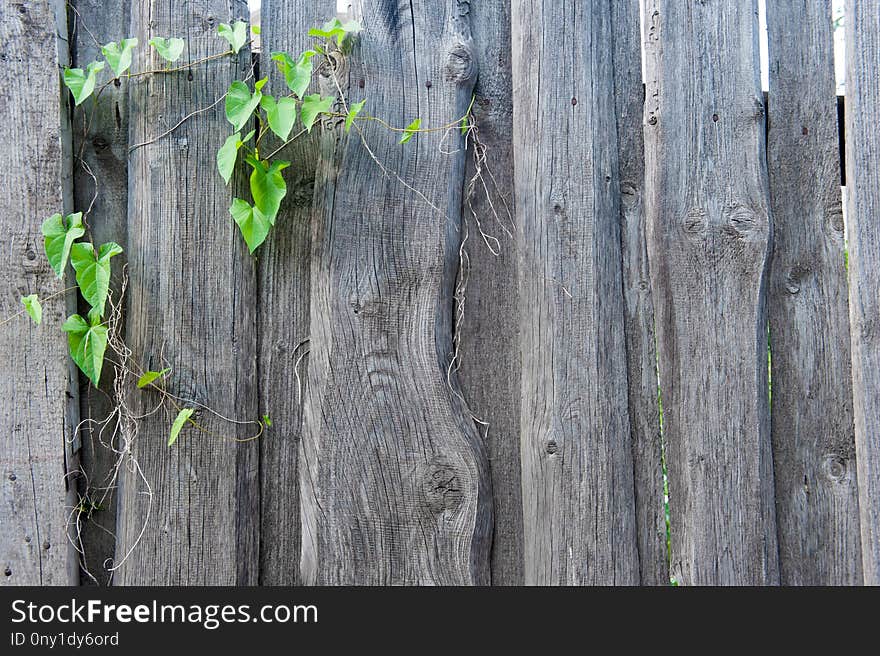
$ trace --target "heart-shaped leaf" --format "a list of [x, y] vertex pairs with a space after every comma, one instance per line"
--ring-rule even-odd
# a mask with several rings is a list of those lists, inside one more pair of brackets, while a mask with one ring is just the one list
[[138, 39], [134, 38], [127, 38], [118, 42], [111, 42], [102, 47], [102, 53], [113, 71], [115, 76], [119, 77], [129, 69], [132, 63], [132, 49], [138, 45]]
[[167, 446], [172, 446], [177, 439], [181, 430], [187, 421], [189, 421], [194, 411], [194, 408], [185, 408], [180, 410], [172, 424], [170, 431], [169, 438], [167, 442]]
[[309, 30], [308, 34], [317, 38], [336, 39], [338, 45], [341, 46], [343, 42], [348, 35], [360, 32], [362, 28], [358, 22], [353, 20], [343, 24], [337, 17], [325, 23], [321, 28], [313, 28]]
[[220, 24], [218, 28], [218, 34], [229, 42], [234, 53], [238, 53], [241, 48], [247, 42], [247, 26], [245, 22], [237, 21], [231, 26], [227, 24]]
[[139, 378], [136, 384], [138, 388], [143, 388], [152, 383], [159, 378], [163, 377], [172, 370], [170, 368], [166, 368], [160, 371], [147, 371], [141, 376]]
[[65, 68], [62, 76], [64, 84], [69, 88], [74, 97], [75, 105], [78, 106], [92, 94], [96, 86], [97, 73], [104, 69], [104, 62], [90, 62], [85, 70], [77, 68]]
[[111, 275], [111, 258], [123, 252], [122, 248], [114, 242], [109, 242], [101, 245], [96, 256], [92, 243], [84, 242], [79, 242], [73, 245], [71, 252], [71, 261], [75, 270], [77, 283], [84, 298], [92, 307], [99, 317], [103, 316], [105, 304], [109, 291], [109, 286]]
[[313, 94], [304, 97], [301, 110], [301, 116], [304, 127], [310, 132], [313, 125], [320, 114], [329, 112], [335, 100], [334, 96], [322, 98], [319, 94]]
[[282, 140], [287, 140], [295, 123], [297, 115], [297, 106], [296, 101], [292, 98], [282, 97], [276, 101], [274, 97], [266, 95], [262, 97], [260, 104], [262, 108], [265, 112], [270, 129]]
[[42, 320], [42, 307], [37, 294], [31, 294], [26, 296], [21, 297], [20, 301], [24, 305], [26, 313], [29, 315], [36, 325], [40, 325]]
[[60, 213], [56, 213], [44, 221], [41, 227], [41, 231], [44, 237], [44, 246], [48, 261], [58, 278], [62, 277], [67, 263], [72, 244], [77, 239], [85, 234], [85, 230], [82, 220], [82, 212], [67, 215], [65, 222]]
[[282, 201], [286, 194], [287, 188], [281, 172], [290, 165], [290, 162], [279, 160], [268, 162], [259, 160], [253, 156], [248, 156], [246, 160], [253, 170], [250, 177], [250, 189], [254, 201], [254, 205], [267, 220], [273, 225]]
[[313, 70], [312, 57], [318, 53], [314, 50], [305, 50], [295, 62], [287, 52], [273, 52], [271, 58], [276, 63], [279, 70], [284, 76], [288, 87], [298, 98], [302, 98], [308, 87], [311, 81]]
[[181, 38], [172, 38], [154, 37], [149, 40], [149, 44], [154, 47], [160, 56], [164, 59], [173, 63], [182, 55], [185, 43]]
[[400, 140], [400, 144], [407, 143], [415, 135], [420, 128], [421, 120], [420, 118], [417, 118], [409, 124], [405, 129], [404, 134]]
[[260, 91], [256, 90], [252, 93], [247, 85], [243, 82], [237, 80], [232, 83], [227, 92], [225, 103], [225, 112], [227, 120], [231, 123], [236, 131], [241, 131], [260, 102], [262, 95]]
[[266, 238], [272, 226], [272, 222], [260, 212], [260, 210], [241, 199], [235, 198], [230, 206], [229, 211], [239, 228], [251, 254], [261, 245]]
[[354, 120], [362, 110], [367, 100], [362, 101], [357, 103], [353, 103], [349, 106], [349, 110], [345, 120], [344, 128], [346, 133], [349, 132]]
[[238, 151], [242, 145], [253, 137], [255, 131], [251, 130], [242, 140], [239, 132], [229, 136], [218, 151], [216, 156], [218, 169], [225, 182], [228, 184], [233, 173], [237, 158]]
[[62, 330], [68, 333], [68, 340], [71, 357], [80, 369], [96, 387], [99, 383], [104, 357], [108, 341], [108, 328], [100, 323], [100, 318], [90, 313], [91, 325], [78, 314], [71, 315], [62, 326]]

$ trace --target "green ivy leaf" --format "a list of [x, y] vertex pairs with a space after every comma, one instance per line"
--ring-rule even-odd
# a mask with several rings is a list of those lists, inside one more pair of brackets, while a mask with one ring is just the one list
[[233, 173], [237, 158], [238, 151], [242, 145], [251, 139], [255, 133], [252, 129], [245, 138], [241, 139], [239, 131], [229, 136], [218, 151], [216, 157], [218, 169], [225, 182], [228, 184]]
[[225, 112], [227, 120], [231, 123], [236, 131], [241, 131], [260, 102], [262, 95], [258, 88], [252, 93], [247, 85], [241, 81], [234, 81], [231, 85], [227, 93], [225, 103]]
[[411, 140], [414, 135], [420, 129], [421, 119], [417, 118], [409, 124], [405, 129], [404, 134], [400, 140], [400, 144], [406, 143]]
[[231, 27], [227, 24], [220, 24], [218, 28], [219, 35], [229, 42], [234, 53], [237, 54], [247, 41], [247, 26], [245, 22], [237, 21]]
[[267, 428], [272, 426], [272, 422], [268, 414], [263, 414], [262, 419], [264, 424]]
[[73, 245], [71, 252], [71, 261], [76, 272], [76, 279], [82, 295], [99, 317], [103, 316], [105, 304], [109, 291], [109, 286], [111, 275], [111, 258], [123, 252], [122, 248], [114, 242], [105, 243], [100, 246], [97, 256], [91, 243], [85, 242], [79, 242]]
[[470, 124], [467, 115], [461, 119], [460, 127], [461, 135], [466, 136], [470, 128]]
[[276, 64], [280, 72], [284, 75], [288, 87], [298, 98], [302, 98], [310, 84], [313, 72], [313, 65], [311, 61], [312, 57], [317, 54], [316, 50], [309, 49], [302, 53], [299, 58], [295, 62], [287, 52], [273, 52], [271, 58]]
[[313, 125], [320, 114], [329, 112], [329, 111], [336, 99], [332, 97], [321, 98], [320, 94], [313, 94], [306, 96], [302, 99], [301, 118], [306, 129], [310, 132]]
[[75, 105], [78, 106], [92, 94], [96, 85], [97, 73], [103, 70], [105, 65], [104, 62], [96, 62], [89, 63], [85, 70], [77, 68], [65, 68], [63, 72], [63, 82], [70, 90], [74, 97]]
[[336, 39], [337, 45], [342, 46], [343, 42], [348, 35], [360, 32], [362, 29], [360, 25], [357, 21], [350, 21], [344, 24], [337, 18], [335, 18], [325, 23], [321, 28], [313, 28], [308, 31], [309, 36], [328, 39]]
[[364, 107], [366, 100], [356, 103], [352, 103], [349, 108], [349, 111], [346, 117], [344, 127], [346, 133], [348, 133], [355, 119]]
[[36, 325], [40, 325], [42, 320], [42, 307], [37, 294], [31, 294], [26, 296], [21, 297], [20, 301], [24, 305], [26, 313], [28, 314]]
[[287, 140], [291, 132], [297, 117], [297, 107], [296, 102], [293, 98], [281, 97], [277, 101], [272, 96], [264, 95], [261, 100], [261, 107], [265, 111], [270, 129], [282, 140]]
[[137, 380], [137, 387], [141, 389], [152, 383], [159, 378], [163, 377], [172, 370], [170, 368], [166, 368], [160, 371], [147, 371]]
[[160, 56], [169, 62], [175, 62], [182, 55], [185, 43], [181, 38], [172, 38], [154, 37], [149, 40], [149, 44], [154, 47]]
[[100, 323], [100, 319], [90, 313], [91, 325], [78, 314], [71, 315], [62, 326], [62, 330], [68, 333], [68, 341], [70, 353], [72, 358], [79, 368], [96, 387], [99, 383], [104, 356], [108, 341], [108, 328]]
[[171, 427], [167, 445], [169, 447], [173, 445], [186, 422], [189, 421], [194, 411], [194, 408], [185, 408], [180, 410], [173, 422]]
[[43, 222], [41, 229], [44, 239], [44, 246], [48, 261], [58, 278], [62, 277], [67, 263], [72, 244], [77, 239], [85, 234], [85, 230], [82, 220], [82, 212], [67, 215], [65, 224], [60, 213], [54, 214]]
[[260, 212], [263, 218], [267, 219], [273, 226], [281, 203], [286, 194], [287, 188], [281, 172], [291, 164], [287, 161], [277, 160], [270, 163], [259, 160], [250, 154], [246, 160], [253, 169], [250, 178], [250, 188], [254, 201], [254, 205]]
[[115, 77], [119, 77], [129, 69], [132, 63], [132, 51], [138, 44], [138, 38], [127, 38], [118, 42], [112, 42], [107, 44], [102, 47], [102, 53], [109, 64], [114, 73]]
[[251, 254], [261, 245], [266, 238], [273, 223], [257, 209], [242, 199], [234, 198], [229, 211], [239, 228]]
[[261, 29], [260, 25], [252, 25], [251, 27], [251, 31], [253, 35], [260, 35], [261, 33]]

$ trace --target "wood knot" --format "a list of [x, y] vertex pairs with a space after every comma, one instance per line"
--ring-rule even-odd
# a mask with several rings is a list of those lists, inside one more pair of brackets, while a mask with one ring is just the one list
[[457, 470], [447, 457], [441, 455], [433, 458], [425, 465], [422, 477], [422, 490], [425, 502], [430, 511], [435, 514], [455, 511], [462, 503], [464, 497]]
[[843, 482], [847, 479], [848, 465], [845, 459], [837, 455], [831, 454], [825, 456], [823, 464], [824, 471], [829, 480], [833, 482]]
[[475, 79], [476, 75], [476, 65], [473, 55], [471, 46], [465, 43], [460, 42], [451, 47], [447, 57], [445, 69], [445, 77], [447, 81], [459, 84], [463, 84]]

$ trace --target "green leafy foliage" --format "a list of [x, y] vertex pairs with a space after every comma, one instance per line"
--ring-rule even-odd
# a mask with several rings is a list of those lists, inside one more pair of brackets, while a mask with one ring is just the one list
[[234, 170], [237, 159], [238, 150], [255, 135], [255, 131], [251, 130], [242, 140], [239, 132], [229, 136], [221, 147], [217, 152], [217, 163], [218, 169], [226, 184], [228, 184]]
[[238, 226], [251, 254], [264, 242], [272, 226], [272, 222], [255, 207], [251, 206], [248, 202], [235, 197], [229, 211]]
[[295, 123], [297, 116], [297, 102], [292, 98], [282, 97], [277, 100], [273, 97], [265, 94], [261, 99], [260, 103], [261, 107], [265, 112], [269, 126], [273, 133], [283, 140], [287, 140]]
[[74, 96], [75, 105], [78, 106], [92, 94], [95, 88], [98, 73], [104, 69], [104, 62], [96, 62], [89, 63], [85, 70], [78, 68], [65, 68], [62, 77], [64, 83]]
[[279, 70], [284, 76], [288, 87], [298, 98], [302, 99], [310, 83], [313, 72], [313, 65], [311, 61], [312, 57], [318, 53], [314, 50], [305, 50], [295, 62], [287, 52], [273, 52], [271, 57], [276, 63]]
[[250, 178], [250, 189], [254, 201], [254, 205], [267, 220], [273, 225], [282, 201], [286, 194], [287, 188], [281, 172], [290, 165], [289, 161], [277, 160], [272, 162], [262, 161], [250, 155], [245, 159], [253, 169]]
[[68, 333], [68, 341], [70, 353], [72, 358], [79, 368], [96, 387], [99, 383], [104, 357], [108, 341], [108, 330], [106, 326], [100, 323], [100, 317], [95, 313], [89, 313], [89, 322], [77, 314], [71, 315], [62, 326], [62, 330]]
[[36, 325], [40, 325], [42, 320], [42, 307], [37, 294], [31, 294], [26, 296], [21, 297], [20, 301], [24, 305], [26, 313], [28, 314]]
[[107, 44], [102, 47], [102, 53], [113, 71], [115, 76], [119, 77], [129, 69], [132, 63], [132, 52], [138, 43], [138, 39], [134, 38], [127, 38], [117, 42], [112, 42]]
[[341, 47], [347, 36], [360, 32], [362, 29], [360, 25], [357, 21], [350, 21], [344, 24], [337, 18], [335, 18], [325, 23], [321, 28], [311, 28], [308, 33], [311, 36], [331, 40], [336, 39], [337, 45]]
[[272, 422], [268, 414], [263, 414], [262, 419], [263, 423], [267, 428], [272, 426]]
[[163, 377], [171, 371], [171, 368], [166, 368], [159, 371], [147, 371], [141, 376], [139, 378], [136, 384], [138, 388], [143, 388], [152, 383], [158, 379]]
[[261, 101], [262, 95], [259, 88], [252, 93], [247, 85], [241, 81], [234, 81], [227, 92], [225, 103], [225, 114], [227, 119], [233, 126], [237, 132], [242, 130]]
[[404, 134], [400, 140], [400, 144], [406, 143], [411, 140], [420, 128], [421, 122], [421, 118], [416, 118], [404, 129]]
[[194, 410], [193, 408], [185, 408], [180, 410], [173, 422], [170, 431], [169, 437], [167, 442], [167, 446], [172, 446], [177, 439], [183, 427], [188, 420], [189, 422]]
[[44, 239], [44, 248], [50, 265], [58, 278], [62, 278], [65, 269], [73, 242], [85, 234], [85, 228], [82, 221], [82, 212], [67, 215], [66, 219], [59, 213], [54, 214], [43, 222], [41, 229]]
[[466, 136], [470, 128], [470, 124], [467, 116], [462, 118], [460, 125], [461, 136]]
[[252, 25], [251, 27], [251, 31], [253, 35], [260, 35], [261, 33], [261, 29], [260, 25]]
[[185, 43], [181, 38], [172, 38], [154, 37], [149, 40], [149, 44], [154, 47], [160, 56], [169, 62], [173, 63], [182, 55]]
[[362, 110], [367, 100], [364, 100], [357, 103], [353, 103], [349, 106], [349, 110], [345, 119], [344, 128], [346, 133], [348, 133], [355, 119]]
[[219, 25], [218, 30], [219, 35], [229, 42], [233, 52], [237, 54], [247, 41], [247, 26], [245, 22], [237, 21], [231, 26], [224, 23]]
[[304, 97], [302, 100], [301, 117], [304, 126], [309, 133], [318, 116], [323, 113], [328, 113], [336, 99], [333, 97], [327, 97], [323, 98], [318, 94], [313, 94]]
[[79, 242], [73, 245], [71, 252], [71, 261], [76, 272], [77, 283], [84, 298], [96, 312], [99, 317], [104, 315], [104, 309], [109, 290], [109, 286], [111, 275], [111, 258], [123, 252], [122, 248], [114, 242], [109, 242], [101, 245], [96, 256], [92, 243]]

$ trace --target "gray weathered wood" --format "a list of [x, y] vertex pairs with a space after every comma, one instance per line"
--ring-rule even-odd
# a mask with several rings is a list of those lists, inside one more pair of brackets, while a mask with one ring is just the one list
[[[127, 216], [128, 105], [127, 84], [124, 79], [106, 87], [92, 100], [75, 109], [72, 118], [74, 204], [76, 210], [85, 213], [91, 237], [98, 244], [112, 240], [126, 248]], [[112, 398], [114, 367], [108, 366], [103, 369], [99, 390], [81, 378], [80, 416], [91, 421], [82, 424], [80, 431], [80, 462], [84, 475], [78, 478], [78, 493], [101, 508], [80, 517], [82, 583], [108, 584], [112, 576], [105, 565], [112, 565], [115, 547], [116, 510], [115, 479], [116, 456], [110, 445], [113, 422], [103, 423], [113, 410]], [[127, 37], [131, 4], [127, 1], [109, 4], [101, 0], [75, 0], [70, 16], [72, 65], [83, 68], [90, 62], [103, 59], [100, 45]], [[125, 264], [125, 253], [112, 261], [117, 274]], [[112, 280], [114, 293], [119, 294], [119, 275]], [[88, 306], [81, 308], [84, 317]]]
[[39, 225], [52, 213], [71, 211], [69, 168], [69, 124], [63, 108], [58, 65], [67, 64], [65, 4], [43, 0], [3, 4], [0, 8], [0, 43], [4, 43], [0, 73], [0, 118], [6, 129], [4, 152], [7, 175], [0, 190], [0, 217], [5, 247], [0, 272], [0, 399], [0, 431], [3, 440], [0, 527], [0, 585], [70, 585], [78, 580], [76, 559], [67, 538], [67, 517], [74, 500], [74, 487], [66, 476], [77, 466], [69, 447], [78, 417], [76, 380], [70, 367], [65, 336], [59, 331], [71, 305], [63, 294], [43, 302], [43, 325], [35, 326], [26, 315], [15, 316], [23, 309], [19, 297], [36, 292], [42, 299], [60, 292], [69, 281], [57, 281], [45, 257]]
[[[467, 232], [468, 273], [460, 331], [460, 374], [463, 393], [474, 413], [488, 424], [483, 427], [490, 463], [494, 504], [494, 529], [491, 560], [491, 578], [493, 585], [517, 585], [523, 582], [522, 498], [519, 435], [521, 400], [516, 241], [512, 221], [513, 200], [512, 89], [510, 54], [510, 0], [490, 0], [471, 4], [471, 18], [475, 51], [479, 67], [473, 112], [480, 144], [471, 144], [466, 172], [467, 185], [474, 181], [471, 194], [466, 186], [461, 218]], [[481, 164], [483, 181], [473, 179], [477, 171], [473, 148], [485, 148], [485, 162]], [[480, 236], [480, 226], [487, 233], [486, 240]]]
[[[300, 528], [297, 457], [302, 425], [302, 391], [298, 388], [307, 381], [309, 319], [311, 210], [318, 150], [318, 131], [300, 138], [277, 155], [292, 162], [292, 166], [285, 170], [288, 191], [274, 229], [258, 252], [259, 274], [258, 324], [259, 330], [260, 409], [270, 415], [272, 423], [261, 439], [261, 534], [260, 583], [268, 585], [291, 585], [299, 583]], [[335, 15], [335, 5], [325, 0], [264, 0], [261, 9], [263, 20], [260, 65], [264, 75], [269, 75], [272, 92], [277, 95], [286, 86], [270, 57], [273, 51], [288, 51], [294, 58], [309, 45], [308, 29]], [[268, 147], [273, 150], [281, 143], [271, 143]]]
[[862, 576], [853, 426], [851, 364], [838, 145], [831, 0], [778, 0], [767, 4], [770, 74], [768, 162], [773, 222], [773, 252], [769, 290], [769, 309], [772, 368], [771, 427], [780, 558], [780, 579], [786, 585], [822, 585], [861, 584]]
[[646, 208], [650, 272], [654, 298], [670, 497], [673, 575], [681, 584], [765, 584], [778, 582], [778, 561], [770, 449], [767, 374], [766, 270], [771, 232], [764, 140], [765, 120], [758, 70], [757, 1], [689, 2], [649, 0], [645, 3], [646, 79]]
[[[131, 280], [127, 336], [134, 360], [144, 368], [174, 367], [167, 386], [171, 392], [205, 405], [236, 421], [257, 420], [255, 297], [255, 265], [227, 210], [232, 197], [216, 170], [215, 153], [231, 130], [220, 103], [194, 116], [170, 135], [131, 151], [129, 166], [129, 269]], [[132, 453], [152, 490], [151, 509], [145, 485], [127, 464], [122, 486], [117, 551], [118, 580], [124, 584], [252, 584], [257, 582], [259, 512], [258, 441], [236, 443], [255, 434], [255, 425], [233, 425], [202, 409], [193, 417], [211, 433], [202, 433], [189, 425], [172, 448], [165, 447], [173, 414], [158, 412], [140, 421], [137, 437], [128, 432]], [[150, 139], [174, 125], [181, 118], [220, 99], [233, 79], [243, 79], [250, 73], [250, 54], [244, 48], [238, 58], [222, 58], [177, 73], [145, 75], [130, 84], [130, 140], [133, 145]], [[178, 35], [188, 42], [183, 57], [192, 60], [222, 51], [226, 44], [216, 35], [217, 23], [248, 19], [246, 3], [211, 0], [183, 3], [166, 0], [135, 0], [132, 4], [132, 33], [145, 45], [152, 36]], [[133, 391], [131, 404], [136, 413], [154, 408], [157, 393]], [[139, 48], [134, 65], [138, 71], [163, 66], [155, 53]]]
[[644, 189], [644, 145], [642, 124], [644, 93], [642, 78], [641, 37], [638, 0], [620, 0], [612, 3], [613, 56], [619, 161], [620, 224], [627, 359], [627, 377], [633, 460], [635, 498], [641, 582], [646, 585], [665, 585], [669, 583], [669, 568], [666, 542], [661, 439], [658, 400], [658, 388], [653, 305], [649, 278], [643, 197]]
[[880, 223], [877, 218], [880, 205], [880, 126], [880, 79], [876, 76], [880, 66], [880, 3], [876, 0], [852, 1], [846, 2], [846, 45], [847, 51], [846, 110], [847, 229], [849, 256], [849, 299], [852, 346], [855, 434], [861, 525], [862, 561], [865, 584], [880, 585], [880, 299], [877, 292], [880, 287]]
[[[338, 131], [327, 138], [313, 243], [310, 363], [300, 470], [303, 531], [302, 577], [305, 583], [412, 584], [488, 584], [492, 507], [487, 459], [477, 427], [447, 382], [445, 371], [452, 348], [452, 294], [457, 263], [464, 158], [459, 131], [422, 133], [403, 147], [398, 136], [373, 123], [360, 126], [372, 152], [390, 173], [386, 178], [361, 141], [356, 128], [346, 137]], [[425, 127], [442, 125], [464, 114], [470, 100], [475, 70], [469, 31], [468, 2], [403, 3], [374, 0], [359, 7], [365, 30], [349, 62], [350, 101], [368, 98], [368, 111], [402, 127], [419, 115]], [[437, 211], [397, 179], [397, 174], [442, 211]]]
[[522, 470], [526, 584], [639, 584], [639, 572], [627, 390], [618, 198], [618, 161], [615, 122], [610, 1], [596, 0], [565, 6], [536, 0], [512, 0], [513, 86], [516, 209], [523, 260], [520, 271], [520, 307], [522, 350]]

